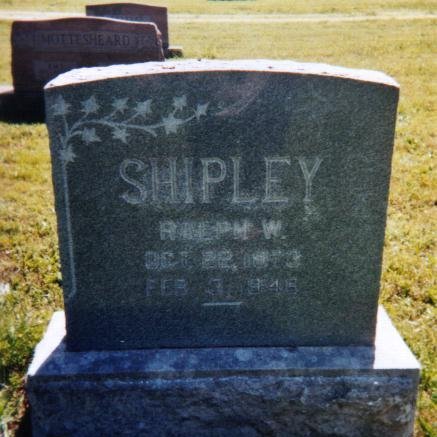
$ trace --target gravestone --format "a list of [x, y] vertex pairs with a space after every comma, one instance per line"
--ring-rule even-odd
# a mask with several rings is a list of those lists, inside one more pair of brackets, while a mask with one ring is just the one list
[[86, 16], [102, 17], [141, 22], [151, 22], [156, 24], [162, 35], [162, 41], [164, 50], [166, 50], [169, 45], [167, 9], [166, 7], [129, 3], [111, 3], [113, 4], [86, 5]]
[[124, 432], [128, 435], [329, 435], [350, 436], [411, 435], [419, 366], [383, 312], [377, 306], [398, 89], [396, 82], [382, 73], [284, 61], [184, 61], [74, 70], [53, 80], [46, 88], [47, 120], [50, 138], [63, 279], [66, 323], [65, 341], [62, 314], [56, 314], [30, 368], [27, 384], [36, 435], [99, 435]]
[[163, 61], [162, 45], [159, 32], [153, 23], [136, 23], [100, 18], [79, 18], [75, 17], [51, 20], [40, 20], [18, 21], [13, 22], [11, 34], [12, 56], [12, 72], [14, 88], [17, 92], [24, 91], [32, 91], [41, 92], [45, 84], [51, 79], [64, 72], [78, 67], [132, 63], [148, 61]]
[[109, 3], [111, 4], [90, 5], [86, 5], [86, 16], [105, 17], [130, 21], [147, 22], [151, 22], [155, 23], [161, 32], [164, 52], [167, 57], [171, 57], [182, 56], [182, 47], [169, 46], [168, 16], [167, 7], [130, 3]]
[[100, 18], [80, 18], [76, 17], [50, 20], [13, 21], [11, 33], [13, 92], [3, 93], [0, 98], [2, 108], [0, 117], [22, 120], [44, 121], [43, 87], [50, 80], [59, 74], [78, 67], [133, 63], [138, 62], [164, 60], [160, 33], [154, 23], [137, 23]]
[[67, 312], [67, 340], [70, 350], [154, 348], [159, 347], [372, 345], [374, 338], [396, 106], [398, 93], [394, 82], [381, 75], [364, 80], [326, 75], [289, 73], [294, 64], [283, 62], [196, 62], [143, 66], [131, 69], [129, 75], [102, 80], [105, 74], [119, 74], [119, 68], [93, 72], [96, 78], [71, 85], [62, 78], [51, 83], [46, 92], [49, 130], [58, 133], [51, 141]]

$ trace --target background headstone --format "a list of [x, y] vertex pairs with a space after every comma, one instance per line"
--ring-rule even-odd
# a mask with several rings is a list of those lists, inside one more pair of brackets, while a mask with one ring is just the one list
[[169, 45], [168, 18], [167, 8], [165, 7], [140, 4], [126, 3], [111, 3], [113, 4], [86, 5], [86, 15], [88, 16], [105, 17], [131, 21], [148, 22], [152, 22], [156, 24], [162, 35], [163, 47], [166, 51]]
[[152, 23], [137, 23], [107, 19], [86, 17], [88, 18], [71, 18], [48, 20], [17, 21], [12, 24], [11, 40], [12, 50], [12, 73], [15, 92], [42, 92], [43, 86], [51, 79], [61, 73], [77, 67], [122, 64], [149, 61], [160, 61], [164, 59], [160, 34], [156, 26]]
[[373, 345], [398, 89], [394, 81], [381, 73], [283, 61], [183, 61], [77, 70], [56, 78], [46, 88], [47, 121], [50, 134], [63, 274], [68, 346], [71, 350], [156, 348], [160, 347]]

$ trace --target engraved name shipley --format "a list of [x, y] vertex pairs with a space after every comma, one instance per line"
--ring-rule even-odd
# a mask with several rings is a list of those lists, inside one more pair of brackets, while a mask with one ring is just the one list
[[243, 160], [241, 156], [234, 156], [227, 159], [216, 157], [199, 158], [201, 168], [197, 172], [193, 171], [195, 159], [187, 157], [177, 158], [171, 157], [160, 160], [151, 157], [147, 162], [137, 159], [124, 159], [120, 165], [119, 170], [121, 179], [131, 186], [131, 190], [124, 192], [120, 197], [129, 204], [152, 203], [164, 203], [174, 204], [178, 203], [191, 204], [196, 203], [209, 204], [214, 202], [214, 191], [222, 184], [230, 185], [226, 196], [233, 205], [250, 205], [259, 202], [272, 205], [289, 203], [291, 199], [284, 184], [284, 170], [295, 171], [292, 167], [293, 162], [297, 163], [298, 171], [303, 179], [305, 186], [305, 191], [302, 195], [303, 201], [307, 203], [311, 202], [312, 188], [314, 179], [322, 162], [321, 158], [308, 159], [304, 157], [278, 156], [262, 157], [262, 161], [264, 168], [261, 174], [262, 182], [257, 193], [243, 186], [240, 176], [242, 170]]

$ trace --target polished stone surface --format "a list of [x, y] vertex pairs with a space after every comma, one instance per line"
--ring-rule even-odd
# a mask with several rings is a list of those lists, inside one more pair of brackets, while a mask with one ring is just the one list
[[117, 435], [161, 436], [262, 436], [268, 435], [302, 437], [326, 436], [349, 437], [412, 436], [415, 400], [419, 374], [419, 365], [391, 323], [382, 306], [379, 312], [375, 348], [357, 347], [243, 348], [170, 349], [152, 350], [67, 352], [64, 341], [64, 313], [56, 313], [43, 340], [38, 346], [27, 376], [27, 390], [32, 409], [34, 437], [51, 435], [74, 436]]
[[50, 20], [25, 20], [13, 22], [11, 32], [12, 68], [13, 83], [16, 92], [23, 92], [35, 91], [41, 93], [44, 85], [59, 74], [75, 68], [91, 66], [106, 65], [152, 61], [160, 61], [164, 59], [161, 36], [155, 24], [151, 23], [137, 23], [100, 18], [82, 17], [74, 17]]
[[47, 122], [50, 135], [67, 320], [67, 345], [72, 350], [104, 350], [167, 347], [255, 346], [309, 346], [372, 345], [374, 337], [398, 88], [395, 81], [381, 73], [312, 64], [262, 60], [254, 61], [183, 61], [75, 70], [58, 77], [46, 87]]

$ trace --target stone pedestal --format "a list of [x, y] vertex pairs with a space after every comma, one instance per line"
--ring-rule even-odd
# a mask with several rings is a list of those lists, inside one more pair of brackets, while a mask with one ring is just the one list
[[19, 123], [26, 122], [24, 123], [44, 122], [45, 113], [44, 108], [44, 99], [42, 91], [40, 92], [16, 92], [13, 87], [8, 85], [0, 85], [0, 121]]
[[183, 56], [183, 47], [181, 46], [170, 46], [166, 49], [165, 50], [165, 57], [168, 58], [182, 58]]
[[227, 436], [337, 436], [352, 437], [411, 436], [413, 432], [415, 401], [419, 376], [419, 364], [392, 325], [384, 310], [379, 308], [375, 348], [359, 347], [236, 348], [170, 349], [93, 352], [67, 352], [64, 343], [64, 315], [60, 311], [54, 315], [44, 338], [38, 346], [27, 376], [27, 390], [31, 406], [34, 437], [55, 435], [70, 436]]

